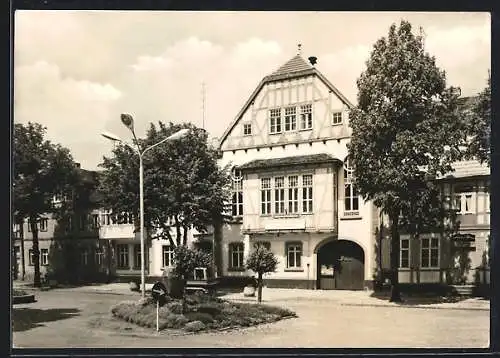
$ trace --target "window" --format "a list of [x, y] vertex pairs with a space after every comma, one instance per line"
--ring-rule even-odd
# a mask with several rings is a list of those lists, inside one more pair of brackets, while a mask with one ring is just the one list
[[101, 213], [101, 225], [111, 225], [112, 218], [110, 217], [112, 216], [110, 211], [106, 210]]
[[83, 248], [80, 254], [81, 262], [82, 265], [88, 265], [88, 250], [87, 248]]
[[128, 270], [129, 266], [129, 248], [128, 244], [118, 244], [117, 247], [118, 254], [118, 258], [117, 267], [121, 269], [127, 268]]
[[454, 200], [455, 198], [453, 208], [458, 212], [460, 213], [462, 211], [461, 208], [462, 197], [460, 194], [456, 195], [455, 194]]
[[341, 111], [337, 111], [332, 113], [332, 124], [334, 125], [343, 123], [342, 122], [342, 113]]
[[274, 109], [270, 109], [270, 133], [273, 134], [277, 133], [281, 133], [281, 108], [276, 108]]
[[261, 214], [264, 215], [270, 215], [271, 213], [271, 178], [261, 178]]
[[284, 214], [285, 212], [284, 207], [285, 209], [285, 200], [284, 177], [276, 177], [274, 180], [275, 188], [274, 192], [275, 208], [275, 214]]
[[40, 261], [40, 265], [45, 266], [49, 265], [48, 264], [48, 256], [49, 254], [48, 249], [41, 249], [40, 252], [41, 252]]
[[39, 223], [40, 231], [42, 232], [46, 232], [48, 229], [48, 219], [46, 218], [41, 218]]
[[172, 247], [169, 245], [163, 245], [162, 248], [162, 267], [169, 267], [173, 266], [174, 251]]
[[285, 131], [292, 131], [296, 130], [296, 108], [294, 107], [288, 107], [286, 108], [285, 109]]
[[34, 258], [35, 256], [33, 252], [33, 249], [29, 249], [29, 264], [30, 266], [34, 265]]
[[229, 252], [230, 268], [237, 268], [239, 269], [244, 268], [244, 244], [242, 243], [230, 243], [229, 246]]
[[464, 195], [465, 207], [465, 211], [463, 211], [467, 214], [468, 213], [472, 213], [472, 194], [466, 194]]
[[99, 226], [99, 215], [97, 214], [92, 214], [92, 227], [94, 228], [98, 228]]
[[95, 263], [98, 265], [102, 265], [103, 261], [103, 258], [104, 254], [101, 248], [97, 247], [95, 250]]
[[439, 242], [438, 238], [421, 238], [421, 267], [428, 268], [437, 268], [439, 265]]
[[134, 244], [134, 268], [137, 269], [141, 268], [141, 246], [140, 244], [136, 244], [135, 246]]
[[232, 180], [232, 216], [243, 216], [243, 193], [242, 182], [243, 178], [240, 170], [233, 169]]
[[302, 209], [303, 213], [312, 213], [313, 211], [313, 188], [312, 175], [303, 175], [302, 178]]
[[244, 135], [251, 135], [252, 133], [252, 128], [251, 124], [245, 124], [244, 123], [243, 128]]
[[344, 166], [344, 211], [348, 213], [357, 213], [359, 209], [359, 199], [357, 189], [353, 182], [353, 169], [350, 165], [348, 157], [345, 159]]
[[79, 218], [79, 229], [80, 231], [84, 231], [86, 229], [87, 221], [87, 216], [85, 215], [80, 215]]
[[299, 201], [298, 196], [299, 191], [298, 186], [298, 176], [289, 176], [288, 179], [288, 213], [293, 214], [295, 214], [299, 212], [298, 205]]
[[302, 243], [287, 243], [286, 246], [287, 268], [301, 268], [302, 247]]
[[409, 268], [410, 266], [410, 246], [409, 248], [410, 240], [408, 239], [401, 239], [400, 244], [400, 268]]
[[300, 129], [304, 130], [305, 129], [312, 129], [313, 125], [312, 120], [312, 107], [311, 103], [306, 105], [301, 105], [300, 108]]

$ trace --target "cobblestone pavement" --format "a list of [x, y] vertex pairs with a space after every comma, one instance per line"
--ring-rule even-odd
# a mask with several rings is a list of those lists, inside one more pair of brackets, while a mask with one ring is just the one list
[[[131, 331], [120, 331], [89, 325], [95, 319], [108, 320], [110, 306], [122, 300], [138, 298], [138, 294], [117, 294], [82, 291], [68, 289], [36, 292], [37, 302], [31, 304], [15, 305], [18, 317], [24, 310], [31, 310], [35, 319], [31, 324], [13, 333], [13, 343], [15, 347], [158, 347], [213, 347], [236, 348], [289, 347], [356, 348], [403, 347], [432, 348], [436, 347], [459, 348], [483, 348], [489, 345], [489, 310], [405, 308], [386, 306], [347, 306], [333, 300], [298, 297], [293, 300], [274, 301], [270, 303], [287, 307], [297, 312], [300, 317], [236, 331], [179, 336], [171, 336], [144, 329], [135, 329]], [[53, 313], [50, 319], [47, 312]]]

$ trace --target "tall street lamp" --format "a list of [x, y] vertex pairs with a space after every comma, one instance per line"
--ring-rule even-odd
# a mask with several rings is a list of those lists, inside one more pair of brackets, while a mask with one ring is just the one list
[[189, 129], [182, 129], [168, 137], [142, 150], [139, 145], [134, 129], [133, 123], [134, 125], [133, 117], [129, 114], [121, 114], [121, 120], [124, 125], [131, 130], [136, 145], [136, 149], [129, 144], [123, 141], [117, 136], [109, 132], [102, 133], [102, 136], [110, 140], [123, 143], [136, 151], [139, 156], [139, 182], [140, 190], [139, 188], [140, 202], [140, 234], [141, 256], [141, 285], [142, 297], [145, 298], [145, 276], [144, 229], [144, 208], [143, 175], [143, 158], [146, 152], [159, 145], [167, 141], [170, 141], [182, 138], [188, 133]]

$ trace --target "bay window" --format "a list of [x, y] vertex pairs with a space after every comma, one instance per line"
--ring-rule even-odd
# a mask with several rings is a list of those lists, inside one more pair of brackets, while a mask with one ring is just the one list
[[288, 213], [292, 214], [296, 214], [299, 210], [298, 206], [299, 202], [298, 176], [289, 176], [288, 179]]
[[302, 178], [302, 212], [305, 213], [312, 213], [313, 211], [313, 188], [312, 175], [303, 175]]
[[261, 214], [264, 215], [270, 215], [271, 213], [271, 178], [262, 178], [261, 181]]
[[284, 177], [276, 177], [274, 180], [275, 188], [274, 192], [275, 208], [275, 214], [284, 214], [285, 212], [285, 200]]

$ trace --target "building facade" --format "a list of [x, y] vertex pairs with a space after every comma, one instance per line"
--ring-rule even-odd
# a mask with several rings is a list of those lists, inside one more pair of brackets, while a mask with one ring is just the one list
[[[277, 256], [280, 262], [277, 271], [264, 277], [268, 287], [297, 287], [315, 289], [360, 289], [371, 288], [375, 277], [390, 267], [390, 246], [379, 210], [370, 202], [366, 202], [359, 196], [353, 181], [353, 170], [349, 163], [347, 146], [351, 135], [348, 112], [352, 105], [339, 90], [314, 67], [317, 58], [309, 58], [310, 64], [298, 54], [273, 73], [264, 77], [223, 135], [220, 142], [222, 153], [221, 166], [232, 165], [233, 192], [231, 209], [233, 222], [224, 226], [222, 247], [223, 269], [222, 276], [239, 277], [252, 275], [243, 267], [246, 258], [257, 242], [266, 244]], [[446, 205], [455, 205], [461, 230], [451, 238], [439, 233], [420, 235], [419, 239], [412, 239], [405, 234], [401, 236], [400, 268], [399, 275], [400, 282], [412, 284], [435, 283], [457, 283], [459, 275], [462, 283], [477, 281], [478, 271], [483, 281], [490, 271], [484, 270], [489, 234], [489, 168], [474, 161], [455, 163], [455, 172], [441, 180]], [[467, 262], [468, 270], [458, 269], [460, 259]]]

